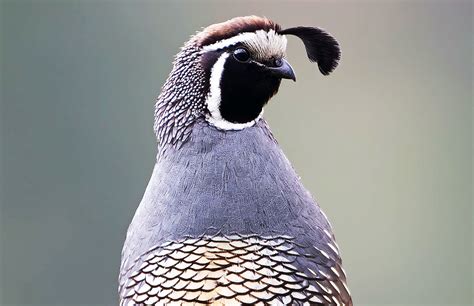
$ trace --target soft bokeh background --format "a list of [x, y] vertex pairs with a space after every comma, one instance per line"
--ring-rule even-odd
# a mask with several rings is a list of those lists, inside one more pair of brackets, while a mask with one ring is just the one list
[[121, 247], [128, 224], [140, 200], [153, 166], [156, 146], [152, 130], [153, 102], [171, 67], [172, 58], [187, 37], [201, 27], [239, 15], [255, 14], [269, 16], [284, 26], [311, 25], [327, 28], [342, 44], [342, 63], [332, 76], [324, 77], [306, 59], [302, 43], [290, 37], [288, 56], [297, 73], [298, 83], [286, 82], [264, 113], [277, 138], [308, 188], [314, 194], [332, 222], [342, 253], [355, 305], [469, 305], [473, 302], [472, 161], [472, 57], [473, 37], [471, 1], [236, 1], [173, 2], [155, 1], [38, 1], [1, 1], [1, 168], [0, 183], [1, 189], [1, 305], [115, 305]]

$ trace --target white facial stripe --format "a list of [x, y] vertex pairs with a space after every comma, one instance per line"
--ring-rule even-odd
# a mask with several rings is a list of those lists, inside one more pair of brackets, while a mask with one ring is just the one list
[[255, 36], [255, 32], [248, 32], [246, 33], [242, 33], [227, 39], [221, 40], [213, 44], [209, 45], [203, 47], [203, 51], [207, 52], [208, 51], [214, 51], [228, 47], [236, 44], [239, 43], [250, 40]]
[[285, 54], [287, 42], [286, 37], [277, 33], [273, 30], [267, 32], [263, 30], [257, 30], [259, 31], [242, 33], [227, 39], [222, 40], [210, 45], [203, 47], [203, 52], [219, 50], [242, 42], [245, 45], [258, 56], [259, 54], [264, 55], [273, 55], [283, 57]]
[[218, 59], [211, 69], [210, 86], [210, 90], [206, 100], [207, 107], [211, 114], [211, 117], [218, 119], [222, 119], [219, 109], [219, 106], [221, 101], [221, 97], [220, 82], [224, 68], [225, 62], [229, 55], [228, 53], [223, 53]]
[[218, 59], [214, 65], [211, 70], [210, 85], [210, 90], [208, 95], [206, 99], [206, 104], [209, 111], [211, 115], [207, 116], [206, 120], [211, 124], [220, 129], [227, 130], [240, 130], [247, 127], [253, 126], [261, 117], [263, 113], [263, 109], [260, 114], [256, 119], [246, 123], [233, 123], [226, 120], [222, 118], [219, 108], [221, 101], [221, 96], [220, 83], [226, 60], [230, 54], [224, 52]]

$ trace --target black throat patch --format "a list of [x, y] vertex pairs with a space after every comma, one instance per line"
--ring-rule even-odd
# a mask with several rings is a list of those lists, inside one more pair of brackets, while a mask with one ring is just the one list
[[281, 80], [272, 76], [261, 67], [254, 63], [238, 63], [231, 55], [226, 61], [220, 83], [221, 95], [220, 112], [223, 119], [233, 123], [246, 123], [256, 119], [262, 111], [264, 105], [268, 102], [271, 97], [277, 93]]

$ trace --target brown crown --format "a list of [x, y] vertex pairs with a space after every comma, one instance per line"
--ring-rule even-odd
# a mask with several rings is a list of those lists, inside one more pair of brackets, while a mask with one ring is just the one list
[[244, 17], [237, 17], [224, 22], [211, 25], [207, 27], [201, 32], [196, 35], [197, 42], [200, 47], [212, 44], [221, 40], [226, 39], [245, 32], [254, 32], [258, 30], [264, 30], [266, 31], [273, 30], [277, 32], [281, 29], [280, 25], [264, 17], [254, 16], [246, 16]]

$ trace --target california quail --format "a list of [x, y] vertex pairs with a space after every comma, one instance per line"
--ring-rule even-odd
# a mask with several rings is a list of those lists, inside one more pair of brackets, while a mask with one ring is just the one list
[[295, 35], [303, 41], [310, 60], [317, 62], [320, 71], [325, 75], [334, 70], [340, 57], [339, 45], [334, 38], [319, 28], [299, 27], [284, 29], [267, 18], [251, 16], [235, 18], [206, 28], [192, 37], [176, 56], [173, 68], [156, 102], [154, 129], [158, 139], [157, 161], [148, 186], [128, 230], [123, 252], [119, 280], [120, 305], [139, 305], [181, 303], [224, 304], [265, 304], [352, 305], [338, 248], [328, 220], [301, 182], [274, 138], [262, 115], [264, 106], [277, 92], [282, 78], [295, 80], [293, 69], [285, 59], [286, 35]]

